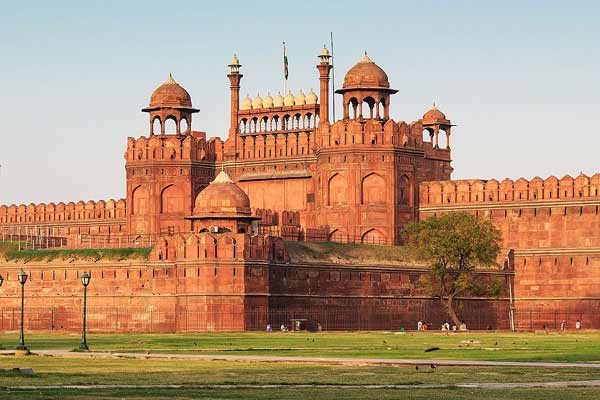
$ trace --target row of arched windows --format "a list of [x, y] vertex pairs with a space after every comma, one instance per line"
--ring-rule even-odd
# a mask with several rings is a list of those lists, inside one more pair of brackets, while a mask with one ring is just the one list
[[252, 133], [267, 132], [284, 131], [302, 129], [314, 129], [318, 124], [319, 117], [311, 113], [302, 114], [298, 114], [292, 115], [287, 114], [283, 115], [280, 115], [249, 118], [242, 118], [239, 123], [239, 132], [243, 134]]

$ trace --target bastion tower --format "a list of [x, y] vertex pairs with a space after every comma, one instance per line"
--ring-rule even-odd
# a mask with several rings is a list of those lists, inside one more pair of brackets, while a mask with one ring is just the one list
[[190, 94], [169, 75], [168, 79], [152, 93], [148, 107], [141, 109], [149, 114], [149, 137], [128, 138], [127, 150], [125, 154], [127, 183], [127, 227], [130, 234], [137, 235], [167, 233], [191, 230], [191, 221], [184, 218], [193, 214], [194, 198], [214, 177], [214, 157], [210, 156], [209, 145], [206, 141], [205, 132], [191, 131], [192, 115], [200, 111], [193, 108]]

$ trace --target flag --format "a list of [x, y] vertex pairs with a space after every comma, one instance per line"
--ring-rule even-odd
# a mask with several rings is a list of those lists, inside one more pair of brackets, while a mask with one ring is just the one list
[[286, 49], [285, 42], [283, 42], [283, 60], [284, 66], [283, 64], [284, 70], [284, 77], [286, 81], [288, 78], [289, 70], [288, 65], [288, 61]]

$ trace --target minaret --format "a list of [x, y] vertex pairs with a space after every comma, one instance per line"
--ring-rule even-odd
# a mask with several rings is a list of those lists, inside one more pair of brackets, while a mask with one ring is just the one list
[[316, 67], [319, 71], [320, 87], [320, 91], [319, 124], [324, 123], [329, 123], [329, 75], [332, 68], [330, 64], [330, 54], [327, 48], [324, 46], [319, 56], [320, 62]]
[[[227, 75], [230, 81], [231, 99], [231, 116], [229, 134], [229, 139], [233, 138], [237, 146], [238, 121], [239, 103], [240, 82], [243, 75], [239, 71], [241, 65], [236, 55], [234, 55], [229, 66], [231, 72]], [[236, 149], [236, 155], [237, 153], [237, 147]]]

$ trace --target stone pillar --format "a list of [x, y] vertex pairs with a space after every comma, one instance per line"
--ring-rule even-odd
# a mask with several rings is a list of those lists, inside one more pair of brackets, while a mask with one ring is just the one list
[[229, 139], [233, 138], [237, 141], [238, 124], [239, 102], [240, 82], [243, 75], [238, 72], [231, 72], [228, 76], [230, 83], [231, 96], [230, 107], [230, 120]]
[[320, 88], [319, 109], [319, 113], [320, 123], [329, 122], [329, 75], [332, 68], [328, 61], [323, 61], [316, 66], [319, 72]]

